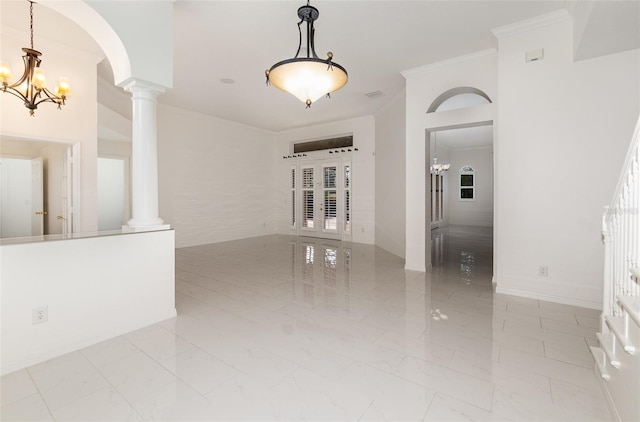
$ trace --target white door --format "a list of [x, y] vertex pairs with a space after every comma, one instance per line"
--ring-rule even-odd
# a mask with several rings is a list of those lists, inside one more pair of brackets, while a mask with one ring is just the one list
[[[292, 228], [297, 230], [299, 235], [342, 240], [351, 233], [351, 198], [350, 194], [351, 174], [351, 162], [346, 160], [314, 162], [301, 163], [298, 167], [300, 184], [296, 187], [295, 179], [296, 168], [292, 168], [292, 203], [297, 204], [291, 208], [292, 216]], [[299, 210], [298, 217], [295, 213]]]
[[[0, 161], [0, 237], [5, 238], [31, 236], [33, 220], [37, 211], [42, 211], [41, 208], [34, 210], [32, 191], [33, 187], [32, 172], [32, 163], [30, 159], [9, 158], [2, 157]], [[34, 220], [42, 220], [42, 214]]]
[[44, 217], [47, 213], [44, 209], [43, 169], [43, 157], [39, 157], [31, 160], [31, 180], [32, 184], [31, 197], [31, 236], [40, 236], [44, 234]]

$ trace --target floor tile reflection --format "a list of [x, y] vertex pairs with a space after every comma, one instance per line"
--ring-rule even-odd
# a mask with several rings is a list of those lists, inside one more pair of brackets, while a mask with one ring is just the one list
[[450, 227], [432, 232], [432, 270], [426, 273], [404, 271], [404, 260], [373, 246], [302, 237], [270, 236], [180, 249], [176, 250], [176, 303], [178, 317], [2, 377], [2, 416], [8, 420], [301, 420], [540, 420], [553, 421], [608, 420], [606, 405], [595, 380], [587, 349], [596, 335], [597, 311], [496, 294], [492, 291], [492, 229], [469, 227]]

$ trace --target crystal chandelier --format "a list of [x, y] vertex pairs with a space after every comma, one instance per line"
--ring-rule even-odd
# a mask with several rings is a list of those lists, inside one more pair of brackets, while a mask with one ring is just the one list
[[[274, 64], [266, 73], [267, 83], [293, 95], [310, 107], [313, 102], [325, 95], [329, 96], [331, 92], [335, 92], [344, 86], [347, 82], [348, 77], [347, 72], [343, 67], [333, 61], [333, 52], [327, 52], [327, 59], [320, 59], [315, 52], [314, 34], [315, 36], [314, 21], [319, 17], [319, 11], [307, 1], [307, 5], [300, 7], [297, 13], [301, 20], [298, 24], [299, 34], [299, 46], [294, 58], [284, 60]], [[301, 28], [302, 22], [306, 22], [306, 56], [300, 56], [303, 37]]]
[[11, 71], [7, 62], [0, 62], [0, 81], [2, 85], [1, 91], [12, 94], [22, 100], [32, 116], [40, 103], [47, 102], [51, 102], [57, 104], [59, 110], [64, 103], [70, 92], [70, 86], [67, 78], [60, 78], [53, 93], [46, 86], [46, 78], [40, 66], [41, 62], [41, 53], [33, 48], [33, 1], [29, 1], [30, 5], [30, 34], [31, 48], [21, 48], [25, 55], [23, 56], [24, 66], [24, 72], [21, 78], [13, 84], [8, 83], [11, 76]]
[[436, 136], [437, 132], [434, 132], [434, 154], [433, 163], [430, 167], [430, 172], [431, 174], [440, 175], [449, 170], [450, 166], [450, 164], [442, 164], [437, 162], [437, 138]]

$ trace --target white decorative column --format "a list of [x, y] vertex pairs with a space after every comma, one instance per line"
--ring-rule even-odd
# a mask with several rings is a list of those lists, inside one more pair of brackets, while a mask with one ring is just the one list
[[158, 159], [157, 136], [157, 96], [164, 92], [164, 88], [139, 80], [133, 80], [124, 86], [125, 90], [131, 92], [133, 105], [132, 130], [131, 193], [132, 217], [122, 229], [126, 231], [147, 231], [167, 229], [171, 226], [163, 224], [163, 220], [159, 217], [158, 194]]

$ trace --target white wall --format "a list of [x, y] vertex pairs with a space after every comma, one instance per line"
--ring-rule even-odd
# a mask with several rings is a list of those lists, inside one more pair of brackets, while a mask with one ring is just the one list
[[[276, 149], [273, 155], [277, 168], [277, 174], [274, 178], [275, 184], [273, 188], [277, 195], [275, 205], [275, 222], [278, 233], [289, 234], [290, 199], [289, 194], [289, 170], [293, 161], [281, 158], [290, 153], [290, 146], [294, 142], [319, 139], [348, 134], [352, 134], [354, 146], [360, 151], [352, 152], [352, 241], [360, 243], [373, 244], [375, 239], [375, 123], [372, 116], [358, 118], [284, 131], [275, 135], [276, 143]], [[309, 153], [309, 158], [332, 158], [328, 151]]]
[[133, 1], [121, 2], [102, 1], [98, 0], [74, 1], [40, 0], [42, 4], [72, 20], [93, 37], [109, 59], [116, 84], [123, 86], [133, 78], [164, 87], [172, 87], [173, 69], [173, 1]]
[[[135, 1], [127, 0], [125, 9], [122, 2], [99, 1], [91, 0], [86, 2], [105, 20], [115, 33], [126, 50], [130, 69], [124, 69], [119, 65], [113, 67], [115, 82], [118, 86], [123, 86], [129, 77], [138, 78], [156, 85], [169, 88], [173, 86], [173, 1], [169, 0], [159, 1]], [[109, 48], [115, 40], [106, 41], [104, 37], [106, 30], [102, 30], [100, 34], [103, 38], [97, 40], [107, 54], [111, 63], [119, 63], [123, 58], [121, 52]], [[98, 29], [89, 27], [84, 28], [95, 37]], [[68, 12], [59, 9], [48, 2], [47, 5], [61, 12]], [[87, 20], [77, 22], [86, 25]]]
[[159, 175], [159, 193], [160, 217], [176, 230], [176, 247], [183, 247], [270, 234], [275, 233], [273, 212], [275, 201], [273, 183], [275, 179], [273, 138], [270, 133], [231, 122], [176, 108], [160, 105], [158, 111]]
[[[479, 148], [451, 149], [448, 155], [448, 163], [452, 165], [447, 174], [448, 182], [446, 188], [448, 210], [447, 217], [448, 223], [454, 225], [467, 225], [493, 227], [493, 206], [494, 200], [493, 177], [493, 147], [488, 147]], [[474, 168], [475, 199], [471, 201], [461, 201], [459, 198], [460, 168], [467, 165]]]
[[[537, 25], [533, 22], [496, 31], [499, 41], [499, 115], [498, 136], [495, 141], [496, 167], [496, 182], [497, 248], [495, 252], [497, 271], [494, 275], [498, 292], [509, 293], [596, 308], [601, 308], [603, 261], [603, 248], [600, 235], [602, 207], [610, 202], [639, 111], [640, 52], [636, 50], [572, 63], [572, 26], [568, 16], [556, 16]], [[525, 51], [544, 47], [544, 60], [528, 63], [524, 61]], [[538, 268], [542, 265], [548, 265], [548, 278], [538, 277]]]
[[[1, 344], [2, 362], [1, 373], [5, 374], [175, 316], [174, 255], [174, 231], [162, 231], [18, 244], [1, 244], [0, 251], [2, 257], [1, 276]], [[32, 321], [32, 308], [48, 306], [48, 322], [36, 325]]]
[[405, 211], [405, 147], [406, 93], [403, 91], [398, 95], [385, 107], [375, 115], [375, 223], [375, 241], [376, 245], [400, 257], [405, 257], [405, 226], [406, 222]]
[[131, 156], [131, 143], [129, 142], [112, 141], [99, 139], [98, 144], [98, 156], [111, 157], [117, 157], [130, 160]]
[[[81, 215], [78, 221], [80, 231], [95, 231], [97, 227], [96, 188], [97, 113], [96, 80], [96, 65], [100, 58], [63, 47], [44, 38], [38, 41], [38, 48], [43, 52], [41, 66], [45, 69], [49, 88], [53, 89], [59, 76], [69, 77], [72, 89], [72, 93], [65, 106], [58, 110], [56, 105], [49, 103], [42, 103], [35, 112], [35, 116], [31, 117], [21, 101], [11, 94], [0, 94], [0, 135], [10, 137], [69, 143], [76, 143], [80, 145], [80, 165], [77, 171], [81, 181], [81, 193], [76, 211]], [[8, 29], [1, 29], [0, 57], [9, 62], [15, 74], [20, 74], [24, 67], [21, 56], [24, 39]]]

